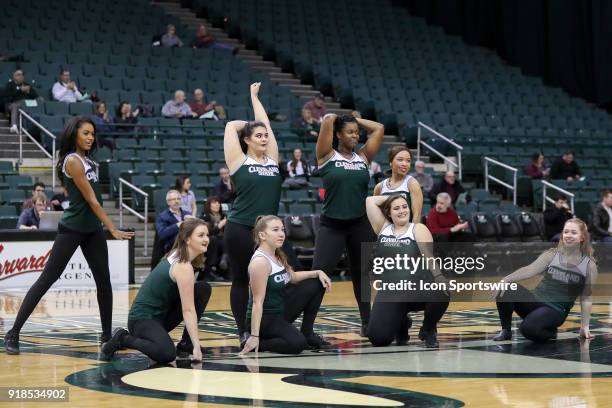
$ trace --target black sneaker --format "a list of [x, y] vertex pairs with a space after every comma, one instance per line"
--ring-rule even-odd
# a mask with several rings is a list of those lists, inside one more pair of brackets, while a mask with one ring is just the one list
[[239, 335], [240, 350], [243, 350], [246, 343], [250, 336], [250, 334], [247, 330]]
[[7, 354], [12, 355], [16, 355], [20, 354], [19, 347], [19, 333], [14, 331], [11, 328], [6, 334], [4, 338], [4, 343], [5, 349]]
[[[185, 357], [192, 354], [193, 350], [193, 345], [190, 339], [184, 340], [186, 339], [182, 339], [176, 346], [176, 353], [177, 357]], [[200, 348], [203, 354], [204, 353], [204, 349], [205, 348], [201, 347]]]
[[409, 330], [412, 326], [412, 319], [406, 314], [406, 318], [400, 327], [395, 337], [396, 345], [401, 346], [406, 345], [409, 341], [410, 337]]
[[121, 338], [129, 333], [126, 329], [119, 327], [112, 331], [111, 339], [102, 344], [100, 351], [100, 360], [108, 361], [112, 358], [116, 351], [122, 347], [121, 342]]
[[422, 328], [421, 328], [419, 332], [419, 339], [425, 342], [425, 347], [428, 348], [438, 348], [439, 344], [437, 340], [437, 335], [436, 331], [427, 331]]
[[512, 338], [512, 331], [509, 329], [502, 329], [493, 339], [493, 341], [502, 341], [511, 340]]
[[360, 332], [361, 337], [368, 337], [367, 335], [368, 323], [362, 323], [361, 329]]
[[326, 340], [326, 339], [319, 335], [313, 332], [306, 336], [306, 340], [310, 350], [326, 349], [332, 348], [332, 344]]

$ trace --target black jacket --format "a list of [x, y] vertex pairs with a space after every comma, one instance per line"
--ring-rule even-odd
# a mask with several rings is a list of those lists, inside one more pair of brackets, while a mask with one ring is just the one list
[[550, 240], [553, 236], [562, 232], [565, 222], [569, 219], [573, 217], [572, 213], [563, 209], [559, 209], [553, 205], [554, 206], [547, 207], [543, 214], [545, 227], [545, 233], [548, 240]]
[[551, 179], [566, 179], [569, 177], [575, 177], [576, 175], [580, 176], [581, 172], [579, 167], [575, 160], [568, 164], [561, 157], [555, 161], [551, 167], [550, 175]]
[[601, 203], [593, 210], [592, 233], [593, 239], [600, 240], [604, 237], [610, 236], [608, 229], [610, 221], [609, 215], [608, 213]]
[[232, 203], [234, 199], [234, 191], [228, 189], [227, 185], [221, 180], [219, 180], [215, 186], [214, 191], [215, 191], [215, 195], [220, 199], [222, 203]]
[[[430, 201], [432, 206], [434, 206], [436, 202], [438, 194], [442, 192], [447, 192], [451, 197], [453, 206], [455, 204], [459, 196], [466, 191], [459, 180], [456, 180], [453, 185], [448, 184], [443, 178], [441, 181], [434, 185], [429, 194]], [[469, 202], [472, 200], [468, 193], [466, 196], [466, 201]]]
[[[11, 81], [6, 86], [4, 93], [4, 97], [5, 103], [11, 103], [22, 100], [29, 99], [37, 99], [38, 95], [35, 89], [28, 83], [24, 82], [20, 85], [16, 85], [15, 83]], [[26, 93], [21, 90], [22, 85], [30, 85], [30, 89], [29, 93]]]

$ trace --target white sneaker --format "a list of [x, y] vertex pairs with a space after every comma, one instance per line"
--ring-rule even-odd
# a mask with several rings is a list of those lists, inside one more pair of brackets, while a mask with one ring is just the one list
[[12, 125], [10, 128], [10, 132], [13, 133], [18, 133], [18, 129], [17, 125]]

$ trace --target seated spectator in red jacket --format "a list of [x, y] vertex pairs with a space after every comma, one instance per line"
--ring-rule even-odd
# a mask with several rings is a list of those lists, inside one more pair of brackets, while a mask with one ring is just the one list
[[474, 241], [473, 235], [466, 231], [469, 227], [467, 222], [461, 222], [456, 211], [451, 206], [451, 197], [447, 192], [442, 192], [437, 195], [435, 206], [431, 208], [427, 216], [427, 220], [426, 224], [433, 236], [436, 242], [458, 241], [465, 242], [470, 242]]
[[534, 154], [533, 154], [531, 163], [527, 165], [525, 170], [527, 174], [532, 177], [530, 178], [536, 179], [540, 179], [549, 177], [550, 170], [545, 166], [543, 153], [539, 152]]
[[207, 103], [205, 100], [205, 95], [203, 90], [198, 88], [194, 92], [193, 97], [194, 99], [189, 105], [192, 111], [197, 114], [197, 116], [203, 119], [225, 120], [227, 118], [225, 110], [223, 106], [217, 104], [215, 100]]
[[[39, 194], [45, 194], [46, 187], [44, 183], [39, 181], [33, 185], [32, 196], [31, 198], [26, 199], [22, 205], [22, 209], [29, 209], [34, 207], [34, 198]], [[47, 202], [45, 197], [45, 201], [46, 207], [42, 210], [47, 211], [52, 211], [53, 209], [52, 204]]]
[[239, 49], [238, 47], [234, 47], [217, 41], [213, 35], [209, 34], [205, 25], [202, 24], [199, 26], [191, 45], [194, 48], [208, 48], [225, 50], [233, 53], [234, 55], [238, 53]]
[[313, 118], [318, 122], [320, 122], [327, 112], [324, 100], [324, 97], [322, 93], [320, 93], [312, 100], [305, 103], [303, 109], [310, 110]]

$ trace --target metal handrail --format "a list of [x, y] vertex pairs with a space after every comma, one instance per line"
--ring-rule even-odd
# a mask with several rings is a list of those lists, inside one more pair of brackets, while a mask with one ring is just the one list
[[[18, 131], [19, 135], [19, 163], [23, 164], [23, 133], [52, 161], [52, 188], [55, 189], [56, 185], [56, 136], [44, 127], [23, 110], [19, 108], [19, 115], [18, 119], [19, 123]], [[23, 124], [24, 117], [35, 126], [52, 139], [52, 148], [50, 153], [34, 138]]]
[[543, 186], [543, 204], [542, 211], [545, 211], [546, 207], [546, 202], [555, 203], [555, 200], [549, 198], [546, 194], [546, 188], [549, 187], [562, 193], [570, 198], [570, 210], [573, 215], [574, 213], [574, 206], [575, 194], [568, 191], [562, 188], [544, 180], [540, 180]]
[[[149, 194], [145, 192], [129, 182], [122, 178], [119, 178], [119, 205], [120, 203], [119, 212], [119, 227], [123, 229], [123, 209], [127, 210], [138, 218], [144, 221], [144, 256], [148, 256], [148, 204]], [[123, 202], [123, 186], [124, 184], [131, 189], [136, 192], [144, 196], [144, 215], [140, 214], [140, 213]]]
[[[421, 150], [421, 145], [425, 146], [429, 150], [457, 169], [459, 180], [462, 180], [462, 153], [463, 147], [442, 134], [429, 126], [420, 121], [417, 124], [417, 160], [420, 160]], [[447, 157], [427, 143], [421, 140], [421, 129], [424, 128], [430, 132], [434, 134], [452, 146], [456, 149], [457, 156], [457, 160], [456, 162]]]
[[[485, 190], [489, 192], [489, 179], [490, 179], [500, 184], [513, 192], [513, 204], [516, 205], [517, 203], [517, 179], [518, 169], [498, 161], [487, 156], [483, 157], [484, 163], [485, 161], [484, 172]], [[513, 172], [513, 186], [501, 180], [496, 177], [489, 174], [489, 163], [502, 167]]]

